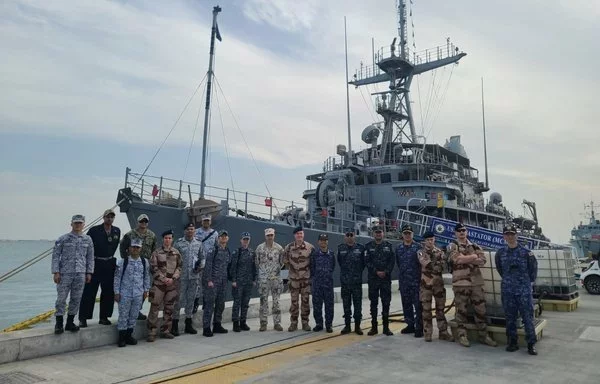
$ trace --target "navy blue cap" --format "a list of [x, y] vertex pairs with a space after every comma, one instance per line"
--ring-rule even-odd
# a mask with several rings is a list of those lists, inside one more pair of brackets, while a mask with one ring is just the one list
[[195, 230], [195, 224], [191, 222], [189, 223], [184, 226], [184, 230], [188, 228], [194, 228]]
[[405, 224], [407, 225], [402, 226], [402, 232], [413, 232], [413, 229], [411, 225]]
[[511, 223], [512, 224], [506, 224], [508, 225], [504, 226], [503, 231], [504, 234], [511, 233], [517, 233], [517, 229], [515, 225]]
[[466, 228], [462, 223], [457, 223], [454, 229], [456, 231], [463, 229], [467, 229]]
[[251, 236], [249, 232], [242, 232], [241, 237], [242, 239], [249, 238], [247, 239], [251, 238]]
[[323, 233], [321, 234], [319, 234], [318, 239], [319, 241], [323, 240], [327, 241], [328, 239], [328, 235]]
[[383, 231], [382, 227], [378, 226], [376, 226], [372, 228], [373, 233], [374, 232], [378, 232], [378, 231], [382, 232]]

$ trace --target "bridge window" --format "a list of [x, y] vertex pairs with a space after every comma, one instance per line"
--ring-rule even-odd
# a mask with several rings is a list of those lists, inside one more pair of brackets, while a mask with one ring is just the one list
[[384, 174], [380, 174], [380, 182], [383, 184], [387, 183], [391, 183], [391, 175], [390, 173], [386, 173]]

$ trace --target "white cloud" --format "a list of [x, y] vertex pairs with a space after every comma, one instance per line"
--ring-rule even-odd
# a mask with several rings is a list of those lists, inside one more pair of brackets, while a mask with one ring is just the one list
[[294, 32], [307, 29], [311, 27], [318, 12], [319, 4], [319, 0], [305, 0], [301, 1], [289, 0], [245, 0], [243, 7], [244, 14], [251, 20], [262, 23], [267, 23], [281, 30]]

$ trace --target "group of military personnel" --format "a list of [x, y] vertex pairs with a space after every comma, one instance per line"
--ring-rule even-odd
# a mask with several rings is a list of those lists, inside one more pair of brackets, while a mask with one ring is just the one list
[[[265, 240], [253, 250], [250, 246], [250, 232], [241, 233], [239, 248], [230, 247], [228, 231], [211, 229], [211, 216], [203, 216], [200, 229], [192, 223], [185, 225], [183, 237], [175, 241], [171, 229], [162, 233], [162, 245], [158, 248], [155, 234], [148, 227], [149, 217], [143, 214], [138, 217], [138, 226], [120, 238], [120, 230], [112, 225], [115, 213], [107, 209], [103, 224], [90, 228], [87, 235], [83, 234], [85, 219], [81, 214], [72, 217], [72, 231], [57, 240], [53, 251], [52, 270], [57, 289], [55, 334], [67, 330], [76, 332], [91, 319], [98, 286], [102, 288], [100, 303], [100, 324], [110, 325], [114, 299], [119, 304], [119, 346], [138, 343], [133, 336], [136, 321], [147, 319], [141, 312], [143, 301], [147, 298], [151, 305], [147, 320], [148, 341], [153, 342], [159, 333], [161, 338], [172, 339], [179, 334], [179, 315], [182, 307], [185, 315], [185, 333], [196, 334], [191, 319], [203, 299], [203, 336], [229, 332], [222, 325], [226, 291], [230, 282], [233, 296], [232, 320], [234, 332], [250, 330], [246, 321], [252, 289], [256, 286], [260, 296], [260, 332], [266, 331], [268, 322], [268, 298], [272, 298], [273, 330], [283, 331], [279, 301], [283, 288], [282, 270], [286, 270], [291, 302], [289, 332], [297, 331], [299, 316], [302, 330], [333, 332], [334, 304], [333, 272], [338, 261], [345, 325], [340, 333], [349, 334], [354, 319], [354, 333], [361, 335], [363, 271], [366, 267], [371, 320], [370, 336], [378, 334], [378, 303], [381, 299], [383, 335], [394, 335], [389, 328], [392, 272], [396, 264], [399, 271], [399, 285], [406, 326], [401, 332], [432, 342], [432, 297], [435, 301], [435, 311], [440, 340], [455, 341], [448, 331], [445, 317], [446, 295], [442, 274], [449, 264], [452, 269], [458, 341], [463, 346], [470, 346], [466, 329], [468, 304], [473, 305], [480, 342], [492, 346], [497, 345], [487, 332], [483, 280], [479, 267], [487, 262], [481, 248], [467, 239], [467, 228], [460, 223], [455, 227], [456, 241], [450, 242], [445, 253], [435, 246], [435, 236], [430, 232], [425, 233], [422, 245], [414, 241], [412, 226], [402, 226], [402, 242], [395, 248], [384, 236], [382, 227], [373, 227], [373, 240], [364, 245], [357, 243], [354, 231], [345, 232], [344, 243], [337, 247], [337, 257], [329, 247], [327, 234], [319, 234], [317, 248], [305, 241], [303, 227], [294, 228], [294, 240], [284, 247], [275, 242], [275, 229], [265, 228]], [[537, 274], [537, 263], [531, 252], [516, 242], [516, 228], [507, 225], [504, 235], [507, 245], [496, 253], [496, 267], [502, 277], [502, 299], [507, 321], [508, 351], [517, 351], [516, 321], [519, 311], [524, 320], [529, 354], [536, 354], [531, 285]], [[68, 294], [70, 298], [66, 327], [62, 324]], [[315, 327], [309, 325], [311, 293]], [[158, 333], [158, 311], [163, 308], [163, 322]], [[120, 243], [121, 259], [118, 264], [113, 256]], [[79, 327], [73, 323], [79, 309]]]

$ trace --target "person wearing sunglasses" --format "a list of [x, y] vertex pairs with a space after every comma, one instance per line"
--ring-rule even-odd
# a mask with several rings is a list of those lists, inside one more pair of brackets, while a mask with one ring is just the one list
[[487, 331], [485, 297], [483, 287], [484, 281], [479, 267], [486, 263], [486, 258], [481, 247], [467, 239], [468, 234], [467, 229], [462, 223], [458, 223], [455, 227], [455, 232], [456, 240], [451, 242], [447, 248], [448, 256], [452, 263], [452, 282], [455, 299], [456, 315], [456, 321], [458, 325], [458, 342], [465, 347], [469, 347], [470, 343], [468, 339], [466, 326], [467, 322], [467, 309], [470, 303], [473, 307], [475, 312], [475, 322], [479, 336], [479, 341], [484, 344], [495, 347], [497, 344], [489, 335]]
[[340, 269], [341, 295], [343, 304], [345, 327], [342, 329], [341, 334], [349, 334], [351, 330], [352, 309], [350, 305], [354, 304], [354, 332], [359, 335], [363, 334], [361, 329], [362, 311], [362, 292], [363, 272], [365, 268], [365, 262], [364, 257], [365, 247], [361, 244], [356, 242], [355, 232], [350, 231], [345, 234], [344, 243], [338, 246], [337, 258]]

